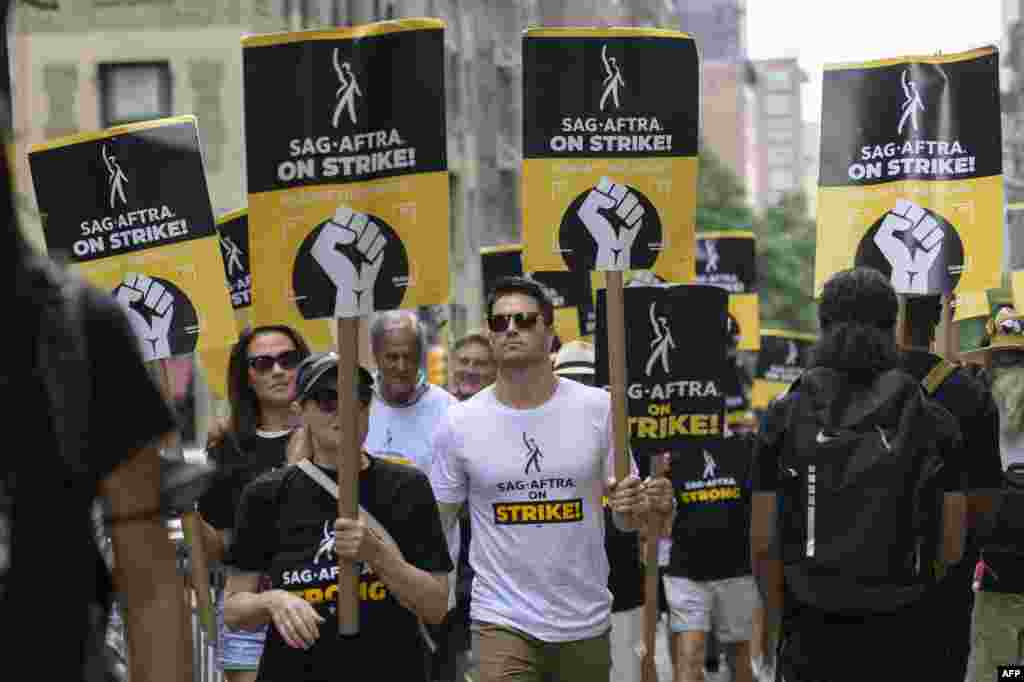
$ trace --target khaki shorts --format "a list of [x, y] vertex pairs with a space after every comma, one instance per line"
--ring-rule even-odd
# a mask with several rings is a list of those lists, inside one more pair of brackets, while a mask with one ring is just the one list
[[723, 643], [749, 641], [752, 637], [753, 611], [761, 602], [752, 575], [713, 581], [694, 581], [686, 578], [666, 575], [663, 579], [669, 608], [671, 630], [675, 633], [691, 631], [710, 632], [713, 628], [718, 640]]
[[471, 627], [473, 656], [478, 665], [479, 682], [609, 682], [611, 666], [610, 640], [608, 632], [595, 638], [566, 642], [544, 642], [512, 627], [474, 621]]

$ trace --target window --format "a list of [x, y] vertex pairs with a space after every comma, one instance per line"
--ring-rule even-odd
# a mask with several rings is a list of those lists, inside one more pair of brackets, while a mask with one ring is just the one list
[[169, 62], [108, 63], [99, 65], [100, 107], [100, 119], [103, 127], [170, 116], [172, 112], [171, 99], [171, 76]]
[[792, 106], [791, 108], [792, 97], [788, 95], [771, 94], [765, 96], [763, 100], [764, 112], [766, 116], [788, 116], [792, 114]]

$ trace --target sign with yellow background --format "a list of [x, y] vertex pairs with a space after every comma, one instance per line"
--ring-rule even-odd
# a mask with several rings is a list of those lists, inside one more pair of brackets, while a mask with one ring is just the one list
[[762, 339], [752, 391], [752, 407], [756, 409], [765, 409], [772, 400], [784, 392], [800, 375], [809, 364], [811, 347], [818, 337], [812, 334], [771, 329], [761, 329]]
[[66, 257], [89, 282], [110, 293], [122, 304], [139, 340], [146, 362], [230, 345], [237, 336], [203, 165], [195, 117], [184, 115], [53, 140], [30, 148], [29, 162], [49, 253]]
[[448, 296], [449, 183], [446, 154], [443, 21], [431, 19], [410, 19], [335, 30], [252, 36], [243, 39], [245, 118], [252, 274], [253, 324], [283, 323], [297, 325], [302, 320], [362, 316], [377, 310], [444, 304]]
[[[694, 275], [694, 237], [699, 117], [699, 57], [692, 37], [670, 30], [621, 28], [609, 29], [527, 29], [523, 39], [523, 193], [524, 269], [530, 271], [587, 270], [649, 270], [666, 282], [692, 282]], [[666, 87], [665, 74], [671, 70], [671, 87]]]
[[730, 333], [739, 351], [757, 351], [760, 347], [760, 317], [757, 290], [756, 245], [755, 235], [751, 231], [723, 230], [697, 233], [696, 250], [696, 283], [718, 286], [729, 292]]
[[990, 47], [963, 53], [926, 57], [907, 57], [864, 63], [826, 66], [823, 77], [820, 164], [817, 215], [816, 297], [831, 274], [856, 265], [872, 266], [889, 276], [898, 293], [910, 295], [985, 290], [999, 286], [1003, 254], [1003, 195], [1000, 96], [998, 82], [999, 51]]
[[[217, 221], [217, 227], [226, 280], [230, 291], [239, 333], [252, 325], [252, 278], [250, 258], [251, 248], [248, 213], [247, 209], [239, 209], [220, 216]], [[292, 319], [290, 324], [306, 341], [314, 352], [321, 352], [335, 348], [332, 333], [333, 323], [329, 320]], [[203, 364], [208, 367], [223, 364], [219, 361], [210, 361]], [[265, 317], [262, 324], [276, 324]]]

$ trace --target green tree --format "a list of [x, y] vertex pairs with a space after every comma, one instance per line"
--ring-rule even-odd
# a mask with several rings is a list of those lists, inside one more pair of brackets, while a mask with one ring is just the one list
[[806, 201], [803, 193], [786, 194], [777, 205], [768, 208], [754, 218], [754, 231], [757, 237], [759, 298], [762, 326], [813, 332], [817, 330], [817, 313], [813, 298], [814, 266], [816, 238], [816, 224], [808, 215]]
[[741, 180], [721, 161], [707, 145], [702, 145], [699, 161], [696, 221], [697, 231], [741, 229], [753, 231], [757, 238], [758, 272], [762, 326], [814, 332], [817, 328], [816, 309], [812, 298], [816, 233], [815, 222], [808, 216], [806, 200], [802, 193], [785, 195], [779, 203], [755, 215], [747, 203], [746, 192]]
[[752, 222], [752, 214], [747, 204], [745, 188], [740, 180], [714, 153], [707, 145], [702, 145], [699, 157], [698, 174], [696, 224], [698, 231], [738, 229], [750, 229]]

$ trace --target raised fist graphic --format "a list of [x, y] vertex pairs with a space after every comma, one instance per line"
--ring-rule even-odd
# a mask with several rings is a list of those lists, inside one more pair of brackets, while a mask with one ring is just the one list
[[[892, 267], [891, 282], [898, 294], [928, 294], [928, 275], [940, 252], [945, 235], [934, 216], [911, 201], [900, 199], [886, 215], [874, 237], [874, 242]], [[906, 238], [909, 230], [911, 239]]]
[[[606, 178], [601, 178], [600, 182], [587, 196], [578, 210], [578, 215], [598, 245], [595, 268], [601, 270], [630, 270], [630, 252], [637, 235], [642, 227], [644, 210], [637, 197], [627, 186], [615, 183]], [[599, 209], [612, 212], [622, 221], [617, 235], [611, 222]]]
[[[356, 213], [346, 206], [339, 206], [333, 218], [324, 225], [312, 248], [312, 256], [329, 277], [336, 288], [335, 317], [350, 317], [373, 313], [373, 289], [382, 265], [387, 239], [380, 228], [366, 214]], [[351, 244], [356, 252], [358, 263], [339, 248]]]
[[139, 339], [145, 361], [167, 358], [171, 356], [169, 337], [171, 322], [174, 311], [174, 297], [163, 284], [145, 275], [134, 273], [126, 273], [116, 293], [116, 298], [125, 310], [132, 328]]

